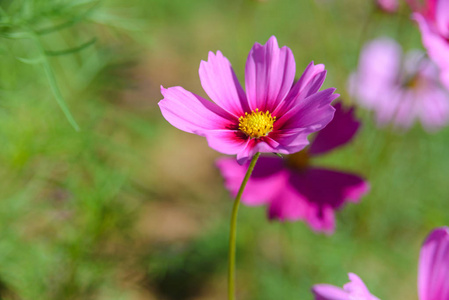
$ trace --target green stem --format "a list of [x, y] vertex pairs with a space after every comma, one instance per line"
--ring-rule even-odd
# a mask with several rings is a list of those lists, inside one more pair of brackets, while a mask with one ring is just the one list
[[245, 187], [254, 169], [256, 163], [260, 155], [259, 151], [253, 157], [241, 185], [235, 200], [232, 211], [230, 229], [229, 253], [228, 266], [228, 300], [235, 300], [235, 268], [236, 246], [236, 235], [237, 215], [241, 197], [243, 193]]

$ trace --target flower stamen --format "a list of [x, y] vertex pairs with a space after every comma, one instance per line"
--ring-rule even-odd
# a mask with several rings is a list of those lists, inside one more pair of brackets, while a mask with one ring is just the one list
[[245, 111], [245, 115], [239, 118], [239, 130], [241, 131], [251, 138], [259, 138], [268, 135], [273, 129], [273, 125], [276, 120], [276, 117], [272, 117], [270, 112], [267, 110], [266, 112], [262, 112], [257, 109], [249, 114]]

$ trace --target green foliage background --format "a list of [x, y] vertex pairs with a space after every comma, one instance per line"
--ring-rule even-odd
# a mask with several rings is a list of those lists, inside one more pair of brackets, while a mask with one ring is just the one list
[[[336, 86], [346, 104], [353, 103], [346, 90], [347, 77], [356, 67], [359, 49], [365, 41], [383, 35], [394, 37], [407, 49], [422, 48], [417, 27], [410, 19], [410, 12], [404, 4], [398, 14], [388, 15], [378, 11], [370, 1], [342, 0], [190, 1], [140, 0], [118, 1], [70, 0], [2, 0], [0, 7], [0, 299], [226, 299], [226, 273], [228, 225], [232, 202], [213, 163], [219, 154], [208, 148], [205, 139], [176, 130], [163, 119], [156, 103], [161, 99], [159, 88], [180, 85], [204, 97], [197, 72], [200, 61], [206, 59], [208, 51], [221, 50], [230, 61], [242, 82], [247, 53], [255, 41], [262, 43], [275, 34], [280, 44], [289, 46], [295, 55], [298, 77], [309, 62], [324, 63], [328, 71], [325, 86]], [[357, 205], [350, 204], [337, 215], [337, 231], [332, 237], [314, 233], [304, 223], [267, 222], [264, 207], [242, 207], [239, 214], [237, 284], [239, 299], [312, 299], [310, 289], [313, 284], [323, 282], [341, 285], [347, 281], [347, 272], [355, 272], [363, 278], [373, 293], [382, 299], [416, 299], [416, 269], [420, 245], [429, 231], [436, 226], [449, 225], [448, 155], [449, 129], [429, 135], [418, 125], [405, 134], [376, 128], [369, 113], [360, 109], [358, 113], [364, 126], [354, 143], [312, 163], [362, 173], [371, 183], [371, 192]]]

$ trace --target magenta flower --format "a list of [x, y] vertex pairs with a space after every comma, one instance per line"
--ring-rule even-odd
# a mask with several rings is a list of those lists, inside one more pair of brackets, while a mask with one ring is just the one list
[[[421, 249], [418, 270], [418, 288], [419, 300], [449, 300], [449, 227], [441, 227], [433, 230], [426, 239]], [[323, 284], [316, 285], [311, 289], [315, 295], [315, 300], [373, 300], [377, 299], [375, 296], [371, 295], [365, 285], [357, 275], [349, 273], [350, 283], [345, 285], [343, 289], [331, 285]]]
[[396, 128], [409, 129], [415, 120], [419, 120], [425, 129], [430, 132], [445, 126], [449, 121], [449, 94], [440, 84], [437, 67], [417, 51], [410, 52], [402, 59], [401, 47], [393, 40], [388, 38], [381, 38], [368, 43], [363, 49], [360, 56], [358, 70], [350, 77], [349, 84], [350, 93], [354, 96], [363, 107], [374, 111], [378, 125], [383, 126], [391, 122]]
[[350, 282], [344, 285], [343, 289], [332, 285], [326, 284], [317, 284], [311, 289], [315, 296], [315, 300], [380, 300], [371, 294], [364, 283], [357, 275], [353, 273], [349, 273], [348, 275]]
[[[334, 211], [342, 207], [347, 201], [358, 202], [361, 196], [368, 191], [369, 187], [367, 183], [357, 175], [316, 167], [310, 166], [309, 158], [326, 153], [350, 141], [358, 130], [360, 123], [354, 119], [353, 109], [343, 110], [341, 103], [335, 105], [336, 110], [334, 118], [330, 124], [318, 133], [308, 149], [289, 156], [285, 160], [277, 157], [260, 157], [242, 196], [242, 202], [247, 205], [268, 205], [268, 218], [283, 221], [290, 221], [303, 220], [314, 230], [332, 234], [335, 227], [335, 220]], [[234, 196], [237, 192], [246, 172], [247, 166], [241, 166], [232, 159], [222, 158], [217, 161], [217, 165], [225, 179], [225, 186]]]
[[229, 62], [218, 50], [216, 54], [209, 52], [208, 62], [202, 61], [200, 65], [199, 74], [203, 89], [215, 103], [211, 102], [180, 87], [161, 88], [164, 99], [159, 102], [161, 112], [169, 123], [181, 130], [206, 137], [210, 147], [224, 154], [237, 155], [238, 163], [244, 163], [257, 152], [290, 154], [300, 151], [308, 144], [307, 136], [325, 127], [333, 118], [334, 110], [330, 103], [339, 96], [332, 87], [319, 92], [326, 75], [323, 65], [309, 64], [300, 79], [293, 85], [296, 69], [294, 58], [290, 49], [286, 46], [279, 48], [276, 38], [272, 36], [265, 45], [255, 44], [250, 51], [246, 64], [245, 75], [246, 94], [243, 90]]
[[417, 5], [411, 5], [413, 9], [419, 11], [413, 14], [413, 18], [417, 21], [421, 32], [423, 45], [426, 48], [430, 58], [437, 64], [441, 71], [441, 80], [449, 90], [449, 62], [448, 58], [449, 54], [449, 2], [446, 0], [425, 0], [425, 7], [422, 9], [417, 9]]

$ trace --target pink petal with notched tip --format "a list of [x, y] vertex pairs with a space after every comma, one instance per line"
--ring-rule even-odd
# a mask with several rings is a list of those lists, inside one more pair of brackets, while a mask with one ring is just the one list
[[202, 61], [199, 70], [199, 74], [202, 86], [205, 91], [212, 100], [221, 107], [238, 118], [246, 112], [250, 111], [245, 92], [243, 90], [236, 76], [228, 59], [218, 50], [216, 54], [209, 52], [208, 61]]
[[317, 284], [313, 286], [312, 291], [315, 297], [315, 300], [350, 300], [349, 295], [341, 288], [332, 285], [326, 284]]
[[164, 97], [158, 104], [164, 117], [170, 124], [179, 129], [190, 133], [194, 133], [203, 136], [205, 135], [207, 131], [227, 128], [236, 122], [234, 117], [215, 104], [180, 87], [173, 87], [166, 89], [161, 86], [161, 91]]
[[324, 81], [326, 76], [326, 72], [323, 64], [314, 65], [313, 60], [306, 68], [299, 80], [295, 83], [289, 93], [286, 97], [284, 102], [279, 105], [273, 112], [272, 114], [276, 116], [278, 115], [282, 115], [295, 105], [300, 101], [304, 99], [317, 92], [321, 87]]
[[344, 285], [343, 289], [331, 285], [325, 284], [318, 284], [313, 286], [312, 291], [315, 296], [315, 300], [379, 300], [377, 297], [371, 294], [364, 283], [357, 275], [353, 273], [349, 273], [348, 275], [350, 282]]
[[292, 87], [296, 70], [296, 66], [292, 52], [288, 47], [279, 48], [276, 38], [272, 35], [265, 45], [255, 44], [248, 55], [245, 71], [245, 82], [247, 97], [252, 110], [258, 109], [261, 111], [269, 110], [271, 113], [286, 96]]
[[282, 116], [274, 124], [274, 130], [280, 129], [284, 130], [302, 128], [309, 132], [309, 133], [317, 131], [325, 127], [333, 118], [335, 109], [329, 104], [334, 100], [340, 96], [337, 94], [332, 94], [336, 91], [333, 87], [316, 93], [304, 99], [298, 103]]

